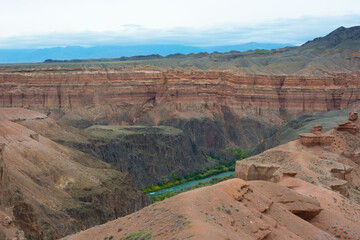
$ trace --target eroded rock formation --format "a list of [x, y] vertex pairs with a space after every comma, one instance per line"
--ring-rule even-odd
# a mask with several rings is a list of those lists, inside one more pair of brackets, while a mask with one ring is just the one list
[[355, 134], [357, 131], [357, 127], [354, 123], [350, 121], [345, 121], [347, 122], [344, 122], [340, 124], [336, 127], [334, 128], [338, 131], [344, 131], [348, 132], [352, 134]]
[[253, 163], [252, 163], [237, 161], [236, 166], [235, 177], [243, 179], [248, 181], [255, 180], [262, 180], [267, 181], [276, 182], [280, 179], [279, 178], [275, 173], [280, 167], [276, 165], [267, 164]]
[[356, 121], [358, 118], [358, 112], [349, 112], [349, 119], [348, 117], [349, 121]]
[[[312, 130], [314, 133], [300, 134], [300, 139], [287, 143], [266, 151], [260, 154], [237, 162], [236, 167], [236, 176], [244, 179], [248, 179], [247, 173], [251, 166], [261, 165], [270, 166], [278, 166], [278, 169], [268, 176], [268, 181], [273, 181], [273, 179], [279, 179], [282, 175], [287, 176], [289, 172], [297, 173], [296, 177], [311, 183], [337, 191], [344, 196], [360, 202], [360, 194], [357, 189], [360, 189], [360, 168], [359, 161], [360, 141], [360, 133], [350, 134], [346, 132], [333, 129], [325, 133], [321, 133], [321, 126], [314, 126]], [[266, 180], [260, 175], [252, 174], [252, 180], [258, 179]], [[351, 122], [357, 129], [360, 125], [360, 121], [356, 120]], [[357, 114], [350, 114], [351, 116]]]
[[[169, 70], [164, 72], [145, 67], [139, 68], [129, 67], [127, 68], [112, 68], [108, 69], [96, 68], [49, 69], [5, 70], [0, 71], [0, 107], [29, 107], [43, 112], [50, 111], [54, 117], [61, 118], [66, 113], [75, 112], [87, 121], [96, 122], [106, 121], [113, 122], [135, 122], [143, 119], [145, 115], [162, 110], [158, 120], [152, 116], [154, 122], [166, 119], [164, 110], [181, 113], [192, 112], [217, 112], [222, 105], [226, 105], [238, 114], [245, 113], [253, 115], [275, 123], [279, 123], [279, 118], [288, 118], [304, 111], [314, 111], [319, 112], [345, 108], [352, 104], [356, 104], [360, 97], [360, 73], [334, 74], [328, 77], [304, 76], [239, 75], [226, 71], [199, 71], [189, 72]], [[97, 108], [96, 112], [85, 114], [92, 108]], [[76, 120], [74, 116], [68, 115], [68, 120]]]
[[312, 127], [312, 133], [305, 133], [299, 134], [300, 139], [300, 143], [304, 145], [305, 146], [316, 146], [318, 145], [323, 146], [327, 146], [331, 145], [334, 139], [334, 137], [330, 135], [324, 134], [321, 133], [322, 129], [322, 126], [318, 125]]

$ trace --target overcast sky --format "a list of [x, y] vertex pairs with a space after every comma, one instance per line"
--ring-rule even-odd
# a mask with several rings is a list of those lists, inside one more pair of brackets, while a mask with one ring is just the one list
[[315, 37], [324, 35], [338, 27], [343, 26], [347, 27], [360, 25], [360, 0], [271, 0], [254, 0], [250, 1], [236, 0], [95, 0], [0, 0], [0, 48], [15, 48], [81, 45], [87, 46], [103, 44], [129, 44], [164, 43], [194, 45], [224, 45], [235, 44], [253, 41], [262, 42], [272, 42], [300, 44]]

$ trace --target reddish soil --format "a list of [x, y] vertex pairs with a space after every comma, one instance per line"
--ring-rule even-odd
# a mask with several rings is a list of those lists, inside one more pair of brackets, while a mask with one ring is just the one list
[[[141, 231], [152, 234], [152, 239], [295, 239], [335, 239], [339, 236], [344, 239], [356, 239], [360, 234], [359, 223], [360, 205], [345, 199], [339, 194], [307, 183], [299, 179], [283, 179], [280, 184], [262, 181], [253, 181], [247, 182], [240, 179], [233, 179], [208, 187], [198, 189], [178, 195], [147, 207], [137, 212], [127, 216], [65, 238], [70, 240], [105, 239], [118, 239]], [[334, 206], [338, 206], [333, 212], [329, 211]], [[344, 209], [352, 209], [352, 211], [344, 211]], [[314, 190], [314, 195], [308, 194]]]

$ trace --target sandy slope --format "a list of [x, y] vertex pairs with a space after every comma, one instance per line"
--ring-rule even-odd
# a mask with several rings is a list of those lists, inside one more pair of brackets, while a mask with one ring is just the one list
[[[321, 188], [315, 197], [310, 197], [306, 190], [311, 191], [314, 186], [298, 179], [285, 179], [279, 184], [262, 181], [253, 181], [247, 182], [240, 179], [232, 179], [209, 187], [205, 187], [181, 194], [158, 203], [149, 206], [135, 213], [100, 226], [95, 227], [66, 238], [70, 240], [105, 239], [112, 236], [116, 239], [142, 231], [152, 234], [152, 239], [292, 239], [336, 239], [336, 235], [341, 233], [333, 229], [344, 229], [347, 233], [342, 232], [340, 236], [346, 236], [356, 240], [356, 236], [360, 236], [360, 230], [358, 226], [360, 210], [360, 206], [347, 200], [337, 193]], [[331, 196], [331, 201], [343, 202], [342, 207], [333, 212], [329, 210], [333, 206], [326, 196]], [[290, 186], [299, 191], [299, 193], [284, 186]], [[354, 209], [345, 213], [342, 208]], [[330, 217], [336, 217], [336, 220], [326, 219]]]

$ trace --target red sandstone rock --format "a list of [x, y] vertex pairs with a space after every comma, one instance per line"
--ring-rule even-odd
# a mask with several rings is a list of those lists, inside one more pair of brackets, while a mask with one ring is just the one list
[[287, 172], [285, 172], [283, 173], [283, 177], [295, 177], [297, 174], [297, 172], [291, 171]]
[[331, 145], [334, 139], [334, 137], [329, 135], [320, 135], [318, 134], [316, 135], [312, 133], [301, 133], [303, 134], [299, 134], [300, 138], [300, 143], [304, 145], [305, 146], [316, 146], [318, 145], [323, 146], [327, 146]]
[[236, 166], [235, 177], [248, 181], [253, 180], [263, 180], [267, 181], [276, 182], [279, 180], [279, 176], [274, 173], [280, 168], [280, 167], [276, 165], [267, 164], [253, 163], [248, 163], [240, 161], [237, 161]]
[[312, 127], [312, 133], [316, 135], [321, 135], [321, 132], [323, 128], [321, 125], [316, 125]]
[[349, 116], [348, 120], [351, 121], [356, 121], [358, 118], [358, 112], [349, 112]]
[[[276, 172], [277, 175], [282, 175], [282, 178], [291, 178], [282, 173], [293, 172], [297, 172], [296, 178], [299, 178], [322, 187], [339, 191], [342, 195], [354, 200], [359, 201], [358, 189], [360, 189], [360, 167], [359, 163], [360, 155], [360, 134], [349, 134], [346, 132], [340, 132], [333, 129], [322, 135], [317, 135], [310, 133], [300, 135], [303, 137], [298, 140], [287, 143], [268, 150], [258, 155], [241, 160], [242, 165], [236, 165], [236, 172], [243, 170], [237, 168], [246, 164], [259, 164], [276, 165], [281, 167]], [[325, 137], [334, 142], [329, 146], [320, 145], [319, 141]], [[357, 127], [360, 127], [360, 121], [351, 122]], [[310, 146], [315, 147], [304, 147], [304, 144]]]
[[[176, 71], [163, 72], [142, 68], [115, 68], [107, 69], [93, 68], [85, 69], [75, 68], [71, 69], [62, 69], [40, 70], [35, 69], [23, 70], [0, 70], [0, 107], [30, 107], [30, 109], [53, 112], [61, 110], [66, 113], [74, 111], [90, 114], [89, 109], [97, 107], [102, 108], [109, 107], [111, 112], [106, 112], [111, 117], [114, 106], [119, 117], [123, 113], [132, 114], [132, 118], [138, 118], [149, 110], [136, 112], [130, 110], [132, 105], [140, 108], [151, 98], [157, 103], [154, 109], [166, 107], [172, 112], [203, 111], [204, 106], [212, 112], [216, 111], [216, 105], [227, 105], [239, 114], [256, 112], [264, 121], [269, 121], [274, 113], [278, 116], [285, 114], [289, 116], [294, 116], [304, 111], [319, 112], [346, 108], [350, 102], [359, 106], [360, 94], [353, 94], [360, 86], [360, 73], [336, 74], [334, 82], [334, 76], [325, 77], [315, 76], [285, 76], [263, 75], [241, 75], [225, 71], [196, 71], [192, 72]], [[127, 103], [127, 107], [121, 106], [121, 103]], [[342, 94], [338, 93], [341, 88]], [[119, 123], [124, 120], [120, 118]], [[120, 103], [121, 107], [116, 108]], [[114, 115], [113, 120], [117, 119]]]
[[357, 127], [353, 122], [349, 121], [346, 121], [340, 124], [336, 127], [334, 128], [338, 131], [346, 131], [352, 134], [355, 134], [357, 131]]

